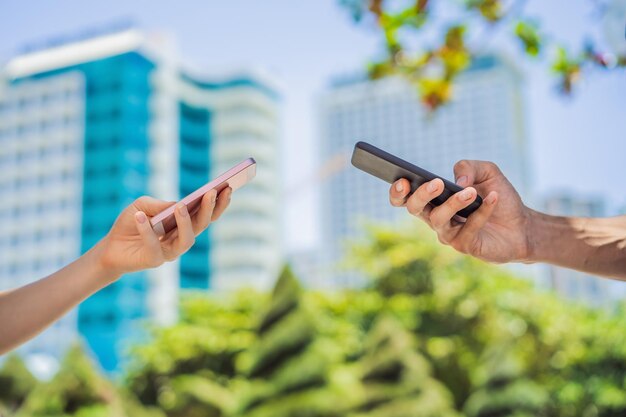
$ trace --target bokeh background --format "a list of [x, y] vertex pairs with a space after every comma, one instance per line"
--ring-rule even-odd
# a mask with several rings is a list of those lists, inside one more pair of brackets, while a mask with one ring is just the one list
[[391, 416], [622, 415], [626, 412], [624, 284], [545, 265], [493, 267], [454, 254], [434, 243], [432, 233], [387, 203], [387, 186], [349, 166], [353, 143], [362, 139], [450, 178], [454, 162], [463, 157], [496, 161], [532, 208], [563, 215], [602, 216], [625, 214], [624, 179], [626, 81], [625, 1], [361, 1], [255, 2], [239, 0], [226, 2], [0, 2], [0, 216], [0, 291], [33, 282], [70, 262], [102, 238], [121, 209], [142, 194], [176, 200], [250, 155], [258, 159], [258, 178], [235, 195], [230, 209], [179, 261], [127, 277], [100, 292], [14, 354], [0, 359], [0, 415], [310, 416], [379, 415]]

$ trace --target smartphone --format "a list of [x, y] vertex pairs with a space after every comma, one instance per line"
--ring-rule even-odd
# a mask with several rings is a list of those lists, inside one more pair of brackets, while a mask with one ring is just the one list
[[[412, 193], [421, 185], [436, 178], [442, 179], [444, 184], [444, 190], [441, 195], [430, 201], [431, 205], [438, 206], [442, 204], [454, 194], [464, 189], [454, 183], [382, 150], [370, 144], [363, 142], [358, 142], [355, 146], [351, 161], [354, 166], [391, 184], [402, 178], [407, 179], [410, 183]], [[478, 195], [475, 200], [467, 207], [456, 213], [460, 217], [466, 218], [481, 206], [482, 202], [482, 198]]]
[[158, 214], [152, 217], [150, 221], [153, 229], [158, 236], [162, 236], [176, 228], [176, 222], [174, 212], [177, 205], [181, 203], [186, 205], [190, 216], [192, 216], [199, 210], [202, 198], [205, 194], [214, 189], [219, 193], [226, 188], [230, 186], [233, 191], [243, 186], [255, 177], [256, 173], [256, 161], [252, 158], [248, 158], [227, 171], [212, 181], [206, 184], [185, 197], [177, 204], [172, 205]]

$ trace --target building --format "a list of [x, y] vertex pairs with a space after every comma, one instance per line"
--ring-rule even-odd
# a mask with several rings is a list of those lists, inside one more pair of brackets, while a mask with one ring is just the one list
[[[388, 202], [389, 185], [350, 166], [348, 161], [355, 143], [360, 140], [368, 142], [441, 175], [453, 179], [452, 167], [459, 159], [477, 159], [494, 161], [523, 195], [527, 195], [530, 185], [521, 76], [512, 65], [502, 58], [494, 56], [486, 56], [478, 59], [457, 81], [452, 102], [431, 115], [420, 102], [415, 88], [402, 79], [390, 78], [374, 81], [354, 79], [336, 83], [321, 97], [319, 108], [321, 127], [321, 162], [342, 156], [346, 161], [344, 169], [321, 185], [322, 261], [334, 265], [343, 257], [346, 239], [360, 234], [362, 221], [391, 222], [408, 218], [405, 211], [391, 207]], [[358, 276], [336, 272], [336, 285], [351, 285], [359, 282]]]
[[626, 0], [609, 0], [604, 6], [604, 12], [602, 20], [602, 30], [604, 37], [604, 39], [611, 53], [622, 56], [626, 56], [626, 36], [625, 29], [626, 23], [624, 17], [626, 14]]
[[178, 289], [224, 290], [247, 285], [267, 287], [274, 281], [280, 261], [280, 215], [278, 161], [278, 94], [274, 81], [260, 73], [234, 73], [211, 77], [192, 72], [180, 65], [169, 39], [130, 29], [47, 45], [17, 55], [1, 71], [0, 101], [0, 213], [5, 220], [0, 240], [0, 290], [29, 283], [64, 266], [99, 241], [107, 232], [120, 211], [140, 195], [149, 194], [167, 200], [177, 200], [250, 155], [258, 161], [257, 178], [234, 196], [229, 210], [222, 220], [197, 238], [195, 246], [178, 261], [153, 270], [128, 275], [86, 300], [81, 306], [23, 349], [27, 353], [47, 353], [57, 356], [79, 331], [107, 371], [117, 368], [122, 350], [142, 335], [143, 321], [150, 318], [164, 324], [175, 319]]
[[[614, 281], [569, 269], [547, 265], [546, 272], [545, 287], [568, 299], [582, 302], [590, 306], [599, 307], [612, 305], [612, 301], [616, 300], [623, 296], [623, 285]], [[584, 196], [565, 191], [551, 193], [543, 200], [543, 207], [546, 213], [554, 215], [582, 217], [603, 217], [607, 215], [605, 200], [597, 196]]]
[[318, 290], [327, 290], [333, 288], [333, 283], [330, 279], [333, 275], [333, 269], [329, 266], [322, 263], [320, 258], [321, 252], [316, 248], [308, 248], [290, 252], [287, 257], [287, 262], [291, 267], [294, 274], [306, 288], [312, 288]]

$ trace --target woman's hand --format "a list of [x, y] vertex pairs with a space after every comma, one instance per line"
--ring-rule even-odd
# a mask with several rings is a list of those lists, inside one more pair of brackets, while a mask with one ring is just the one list
[[167, 261], [173, 260], [188, 250], [193, 244], [196, 236], [204, 230], [224, 212], [230, 201], [232, 190], [228, 187], [217, 196], [214, 190], [203, 197], [199, 211], [191, 218], [183, 204], [174, 212], [178, 227], [160, 239], [150, 225], [149, 218], [175, 203], [162, 201], [147, 197], [141, 197], [123, 211], [119, 216], [108, 234], [95, 246], [75, 261], [47, 277], [25, 286], [0, 293], [0, 323], [11, 323], [0, 330], [0, 355], [33, 337], [87, 297], [115, 280], [125, 273], [158, 266]]
[[[529, 227], [531, 212], [523, 203], [517, 192], [495, 164], [488, 162], [463, 160], [455, 164], [454, 171], [457, 184], [465, 189], [449, 198], [445, 203], [437, 207], [429, 205], [430, 201], [441, 194], [445, 188], [442, 180], [436, 179], [422, 185], [409, 197], [410, 185], [406, 179], [400, 179], [390, 188], [390, 203], [397, 207], [406, 207], [411, 214], [421, 218], [436, 232], [440, 241], [459, 251], [487, 261], [499, 263], [514, 261], [529, 261], [531, 251], [529, 233]], [[477, 193], [484, 197], [482, 206], [463, 222], [455, 218], [455, 213], [471, 204], [476, 198]]]
[[232, 189], [226, 188], [218, 194], [213, 190], [204, 195], [199, 211], [191, 218], [185, 205], [181, 204], [175, 209], [175, 216], [177, 228], [160, 238], [156, 234], [150, 225], [149, 218], [176, 203], [159, 200], [145, 196], [138, 199], [129, 206], [120, 214], [108, 234], [98, 244], [96, 249], [101, 267], [113, 281], [123, 274], [136, 271], [159, 266], [165, 262], [174, 260], [187, 251], [195, 243], [195, 237], [207, 228], [210, 223], [218, 219], [227, 207], [231, 199]]

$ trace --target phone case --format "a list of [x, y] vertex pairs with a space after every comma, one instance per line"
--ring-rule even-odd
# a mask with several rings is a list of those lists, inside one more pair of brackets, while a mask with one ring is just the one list
[[[463, 188], [454, 183], [382, 150], [372, 145], [365, 142], [357, 142], [352, 156], [352, 165], [391, 184], [402, 178], [407, 179], [410, 183], [412, 193], [421, 185], [436, 178], [442, 179], [444, 183], [444, 190], [442, 194], [431, 201], [432, 205], [437, 206], [441, 205], [454, 194], [462, 190]], [[482, 198], [478, 195], [475, 201], [465, 208], [456, 213], [460, 217], [466, 218], [481, 206], [482, 202]]]

